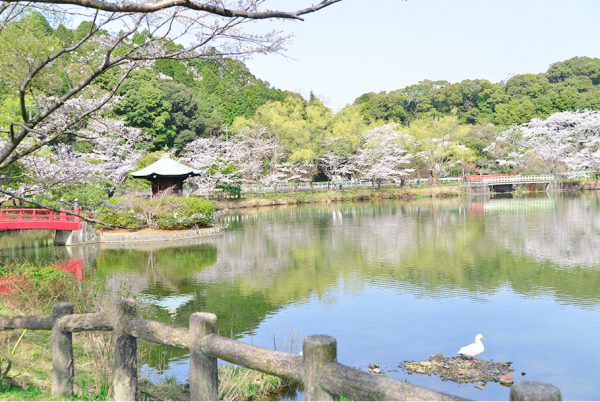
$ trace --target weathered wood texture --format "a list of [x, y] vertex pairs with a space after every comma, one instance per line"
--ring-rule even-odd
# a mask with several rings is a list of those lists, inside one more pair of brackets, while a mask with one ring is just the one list
[[63, 331], [59, 324], [60, 318], [73, 313], [75, 307], [70, 303], [58, 303], [53, 308], [53, 318], [54, 324], [52, 330], [52, 383], [51, 392], [53, 398], [71, 397], [73, 393], [74, 371], [74, 367], [72, 343], [72, 333]]
[[109, 331], [113, 329], [112, 324], [106, 314], [102, 313], [89, 313], [87, 314], [73, 314], [63, 317], [57, 321], [61, 331], [75, 332], [92, 331]]
[[288, 353], [273, 351], [257, 347], [217, 335], [208, 335], [201, 340], [201, 349], [207, 354], [217, 358], [255, 370], [282, 377], [301, 381], [303, 378], [302, 357]]
[[129, 299], [117, 301], [114, 307], [113, 327], [114, 335], [113, 364], [113, 396], [116, 401], [129, 401], [136, 400], [137, 392], [137, 338], [125, 332], [125, 328], [128, 321], [135, 319], [136, 309], [134, 300]]
[[145, 341], [167, 345], [187, 349], [190, 347], [189, 334], [187, 329], [179, 327], [163, 324], [158, 322], [139, 319], [133, 319], [125, 324], [125, 331], [129, 334]]
[[218, 375], [217, 358], [211, 356], [203, 352], [201, 346], [201, 341], [205, 336], [216, 333], [216, 327], [217, 317], [209, 313], [195, 313], [190, 316], [189, 325], [190, 353], [189, 374], [190, 396], [190, 400], [200, 400], [205, 401], [218, 400]]
[[322, 386], [323, 380], [324, 369], [329, 363], [337, 361], [337, 343], [334, 337], [323, 335], [313, 335], [305, 338], [303, 342], [304, 383], [304, 391], [306, 400], [313, 401], [330, 401], [339, 399], [336, 395], [343, 395], [326, 391]]
[[52, 316], [16, 316], [14, 317], [0, 317], [0, 330], [22, 329], [41, 330], [51, 330], [53, 325], [54, 319]]
[[397, 381], [381, 376], [364, 372], [335, 362], [332, 362], [323, 367], [320, 381], [323, 388], [332, 394], [345, 396], [353, 400], [462, 400], [462, 398], [419, 387], [409, 384]]

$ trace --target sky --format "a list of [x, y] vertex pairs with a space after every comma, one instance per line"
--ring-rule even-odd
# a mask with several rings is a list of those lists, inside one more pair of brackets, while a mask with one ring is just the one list
[[[261, 28], [276, 29], [293, 35], [284, 56], [274, 54], [254, 56], [245, 62], [254, 74], [277, 88], [299, 92], [307, 98], [311, 90], [335, 111], [352, 102], [363, 93], [394, 90], [427, 79], [457, 82], [466, 79], [482, 78], [495, 82], [503, 81], [515, 74], [544, 72], [554, 62], [577, 56], [600, 57], [600, 1], [588, 0], [344, 0], [339, 3], [305, 17], [305, 21], [260, 21]], [[317, 0], [270, 0], [268, 8], [288, 10], [303, 8]]]

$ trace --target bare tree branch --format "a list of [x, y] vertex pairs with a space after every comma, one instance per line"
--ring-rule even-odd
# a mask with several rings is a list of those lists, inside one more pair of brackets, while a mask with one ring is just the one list
[[[54, 128], [52, 134], [48, 135], [42, 140], [37, 142], [18, 152], [14, 152], [7, 160], [0, 164], [0, 168], [7, 166], [23, 157], [29, 155], [54, 141], [59, 137], [67, 133], [70, 128], [79, 124], [92, 115], [97, 112], [113, 99], [115, 94], [124, 81], [135, 68], [137, 65], [131, 65], [122, 75], [104, 99], [93, 107], [81, 114], [77, 116], [77, 118], [67, 123], [61, 128]], [[21, 128], [29, 133], [30, 132], [48, 134], [43, 132], [32, 129], [25, 125], [19, 124]]]
[[22, 120], [26, 123], [28, 123], [29, 119], [27, 112], [26, 99], [26, 92], [30, 83], [39, 72], [44, 68], [63, 55], [74, 51], [81, 47], [85, 43], [102, 27], [100, 26], [96, 27], [96, 21], [98, 16], [98, 12], [96, 12], [91, 25], [90, 30], [86, 35], [73, 45], [59, 50], [52, 55], [45, 58], [36, 66], [30, 72], [28, 76], [19, 89], [19, 96]]
[[[174, 7], [180, 7], [230, 18], [238, 17], [250, 19], [271, 19], [275, 18], [304, 20], [300, 16], [315, 12], [338, 2], [342, 0], [324, 0], [316, 4], [306, 8], [290, 12], [273, 10], [257, 11], [237, 10], [220, 7], [212, 3], [189, 0], [163, 0], [155, 2], [114, 2], [99, 0], [36, 0], [37, 3], [70, 5], [74, 5], [99, 10], [113, 12], [123, 12], [150, 13]], [[5, 3], [18, 3], [20, 0], [5, 0]]]

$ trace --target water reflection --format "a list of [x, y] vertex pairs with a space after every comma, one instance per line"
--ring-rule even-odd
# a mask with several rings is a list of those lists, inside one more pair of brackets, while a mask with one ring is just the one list
[[478, 293], [491, 293], [506, 285], [521, 293], [534, 295], [547, 292], [562, 300], [585, 306], [596, 304], [600, 299], [600, 202], [596, 194], [585, 197], [532, 198], [404, 203], [386, 202], [264, 209], [231, 214], [222, 218], [230, 229], [220, 238], [177, 244], [149, 244], [128, 248], [116, 246], [53, 247], [46, 232], [23, 232], [19, 235], [1, 234], [0, 256], [3, 260], [28, 259], [40, 264], [81, 260], [94, 278], [102, 280], [112, 293], [126, 286], [130, 292], [164, 296], [180, 294], [190, 295], [178, 308], [190, 305], [191, 309], [208, 307], [203, 295], [212, 286], [231, 288], [229, 298], [257, 297], [272, 309], [323, 294], [343, 280], [349, 291], [358, 292], [367, 284], [402, 289], [431, 297], [453, 293], [474, 296]]
[[[0, 235], [0, 259], [28, 258], [37, 261], [66, 260], [76, 254], [85, 261], [87, 277], [102, 283], [108, 292], [116, 293], [126, 287], [148, 305], [146, 313], [154, 319], [185, 326], [192, 311], [210, 311], [218, 315], [219, 333], [271, 345], [271, 336], [299, 326], [302, 332], [332, 333], [351, 346], [350, 350], [369, 350], [369, 357], [350, 354], [343, 357], [358, 366], [370, 363], [367, 359], [388, 359], [395, 343], [410, 345], [399, 358], [424, 358], [436, 352], [456, 351], [448, 334], [455, 334], [462, 342], [480, 331], [495, 333], [497, 358], [519, 358], [530, 371], [539, 359], [530, 352], [538, 345], [514, 336], [520, 332], [541, 337], [540, 343], [555, 351], [559, 366], [570, 366], [568, 344], [574, 340], [590, 356], [600, 357], [600, 349], [572, 328], [587, 328], [588, 334], [600, 329], [587, 314], [597, 314], [600, 309], [600, 201], [596, 193], [575, 197], [566, 196], [480, 200], [427, 200], [409, 203], [389, 202], [340, 204], [248, 210], [221, 216], [229, 229], [220, 237], [177, 245], [150, 244], [134, 248], [55, 248], [40, 235]], [[562, 379], [596, 378], [600, 369], [592, 366], [590, 375], [578, 367], [548, 372], [539, 367], [540, 375]], [[459, 392], [464, 396], [479, 399], [506, 398], [491, 386], [484, 395]], [[546, 326], [547, 316], [566, 324], [564, 329]], [[600, 396], [584, 384], [578, 396]], [[403, 318], [397, 322], [388, 318], [395, 315]], [[366, 342], [378, 338], [377, 347]], [[175, 356], [185, 357], [182, 351], [173, 351]], [[449, 391], [448, 386], [434, 383]]]

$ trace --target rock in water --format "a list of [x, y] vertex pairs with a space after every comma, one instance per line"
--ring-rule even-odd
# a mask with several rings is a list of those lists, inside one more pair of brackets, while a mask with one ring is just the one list
[[440, 355], [433, 355], [426, 361], [405, 361], [399, 365], [409, 374], [417, 374], [436, 375], [443, 379], [461, 383], [477, 383], [500, 382], [501, 377], [508, 375], [512, 376], [513, 368], [510, 362], [494, 362], [487, 360], [469, 360], [459, 357], [454, 357], [446, 358]]
[[500, 384], [505, 385], [512, 385], [514, 382], [513, 374], [509, 373], [508, 374], [502, 375], [499, 379]]
[[380, 374], [384, 371], [381, 370], [379, 365], [375, 363], [372, 363], [368, 365], [368, 368], [369, 372], [376, 374]]

